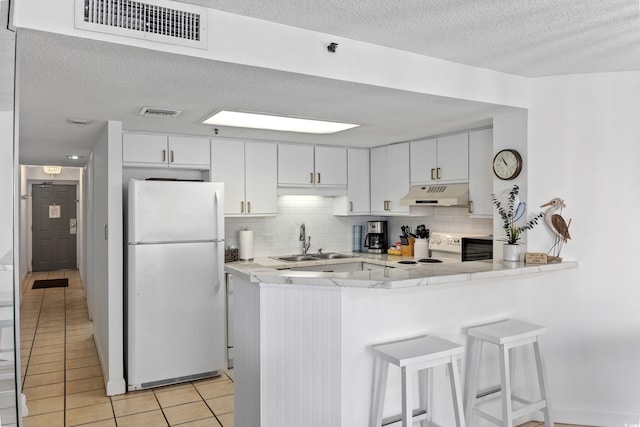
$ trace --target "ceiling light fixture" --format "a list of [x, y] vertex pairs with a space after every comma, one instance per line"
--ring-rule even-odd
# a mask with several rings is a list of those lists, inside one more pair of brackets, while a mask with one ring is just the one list
[[53, 175], [57, 175], [61, 173], [62, 167], [60, 166], [43, 166], [44, 173], [46, 174]]
[[332, 134], [359, 126], [358, 124], [343, 123], [310, 119], [272, 115], [268, 114], [221, 110], [219, 110], [206, 118], [202, 123], [206, 124], [220, 126], [227, 126], [260, 129], [293, 132], [320, 134]]

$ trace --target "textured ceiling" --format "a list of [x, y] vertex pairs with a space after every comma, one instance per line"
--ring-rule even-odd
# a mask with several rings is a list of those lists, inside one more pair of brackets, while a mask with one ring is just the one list
[[[20, 70], [20, 162], [26, 164], [52, 163], [70, 165], [66, 155], [76, 152], [86, 156], [92, 147], [86, 141], [96, 141], [93, 137], [107, 119], [123, 121], [125, 129], [194, 134], [212, 134], [212, 127], [198, 124], [207, 114], [220, 107], [358, 123], [361, 127], [331, 135], [314, 135], [233, 128], [221, 129], [220, 136], [335, 145], [362, 146], [368, 147], [417, 138], [491, 123], [491, 116], [513, 110], [501, 106], [457, 100], [340, 81], [330, 81], [316, 77], [201, 59], [41, 32], [22, 30], [19, 35], [21, 57]], [[179, 109], [185, 112], [173, 119], [148, 118], [137, 115], [142, 106]], [[86, 118], [94, 121], [88, 125], [73, 125], [66, 118]]]
[[[20, 163], [72, 165], [65, 155], [76, 153], [87, 156], [107, 120], [121, 120], [126, 129], [147, 130], [192, 134], [211, 134], [211, 128], [197, 123], [206, 115], [218, 107], [222, 107], [359, 123], [361, 127], [333, 135], [318, 136], [231, 128], [221, 129], [220, 136], [335, 145], [372, 146], [414, 139], [491, 123], [491, 116], [508, 111], [505, 107], [450, 99], [195, 58], [21, 29], [19, 34], [20, 70]], [[269, 3], [259, 0], [183, 0], [189, 3], [450, 60], [461, 63], [524, 76], [628, 70], [640, 70], [638, 0], [513, 0], [509, 1], [467, 0], [404, 0], [400, 2], [381, 0], [344, 1], [281, 0]], [[185, 112], [176, 119], [145, 118], [137, 115], [142, 106], [179, 109]], [[86, 118], [94, 121], [88, 125], [71, 125], [66, 118]], [[11, 48], [10, 41], [2, 47], [2, 60]]]
[[267, 2], [263, 0], [178, 0], [232, 13], [317, 31], [493, 70], [529, 77], [566, 74], [630, 70], [640, 70], [640, 24], [638, 0], [405, 0], [400, 1], [374, 0], [347, 1], [343, 0], [283, 0]]

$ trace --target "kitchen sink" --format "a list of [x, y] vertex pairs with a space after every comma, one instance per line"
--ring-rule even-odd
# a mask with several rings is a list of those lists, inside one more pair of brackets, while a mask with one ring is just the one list
[[274, 257], [274, 259], [289, 262], [312, 261], [324, 260], [331, 259], [336, 259], [353, 258], [353, 256], [339, 253], [328, 252], [330, 253], [315, 254], [313, 255], [294, 255], [278, 257]]
[[333, 253], [328, 253], [316, 254], [312, 256], [319, 259], [336, 259], [353, 258], [353, 256], [339, 253]]
[[306, 261], [314, 261], [319, 259], [319, 258], [312, 256], [302, 255], [298, 255], [296, 256], [292, 256], [280, 257], [276, 258], [276, 259], [289, 262]]
[[288, 268], [291, 271], [297, 271], [320, 272], [331, 273], [350, 272], [374, 270], [381, 270], [385, 269], [385, 266], [364, 262], [348, 262], [344, 263], [324, 265], [315, 265], [303, 267], [304, 266]]

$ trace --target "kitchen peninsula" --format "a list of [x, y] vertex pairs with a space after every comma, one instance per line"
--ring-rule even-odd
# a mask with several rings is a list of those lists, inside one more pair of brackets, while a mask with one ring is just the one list
[[[403, 258], [384, 255], [364, 255], [356, 258], [288, 263], [269, 258], [260, 258], [252, 262], [227, 263], [226, 269], [234, 278], [235, 394], [235, 425], [239, 427], [334, 426], [355, 427], [368, 425], [373, 374], [371, 345], [431, 334], [464, 344], [464, 328], [509, 317], [525, 319], [531, 316], [531, 276], [543, 274], [562, 274], [565, 270], [577, 268], [577, 262], [530, 266], [519, 263], [491, 262], [484, 261], [433, 265], [405, 265], [397, 263]], [[443, 425], [452, 425], [447, 379], [443, 371], [434, 374], [434, 389], [446, 391], [434, 394], [434, 420]], [[400, 384], [398, 371], [390, 370], [384, 417], [400, 413]], [[519, 363], [516, 374], [519, 379], [529, 374], [526, 370]], [[341, 265], [350, 267], [348, 271], [338, 271]]]

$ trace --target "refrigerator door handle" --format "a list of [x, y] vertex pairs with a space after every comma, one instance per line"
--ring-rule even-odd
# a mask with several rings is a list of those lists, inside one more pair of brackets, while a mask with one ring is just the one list
[[[219, 212], [218, 207], [219, 203], [218, 202], [218, 191], [215, 191], [214, 194], [214, 212]], [[215, 219], [216, 221], [216, 227], [215, 234], [216, 238], [219, 238], [219, 225], [217, 215]]]

